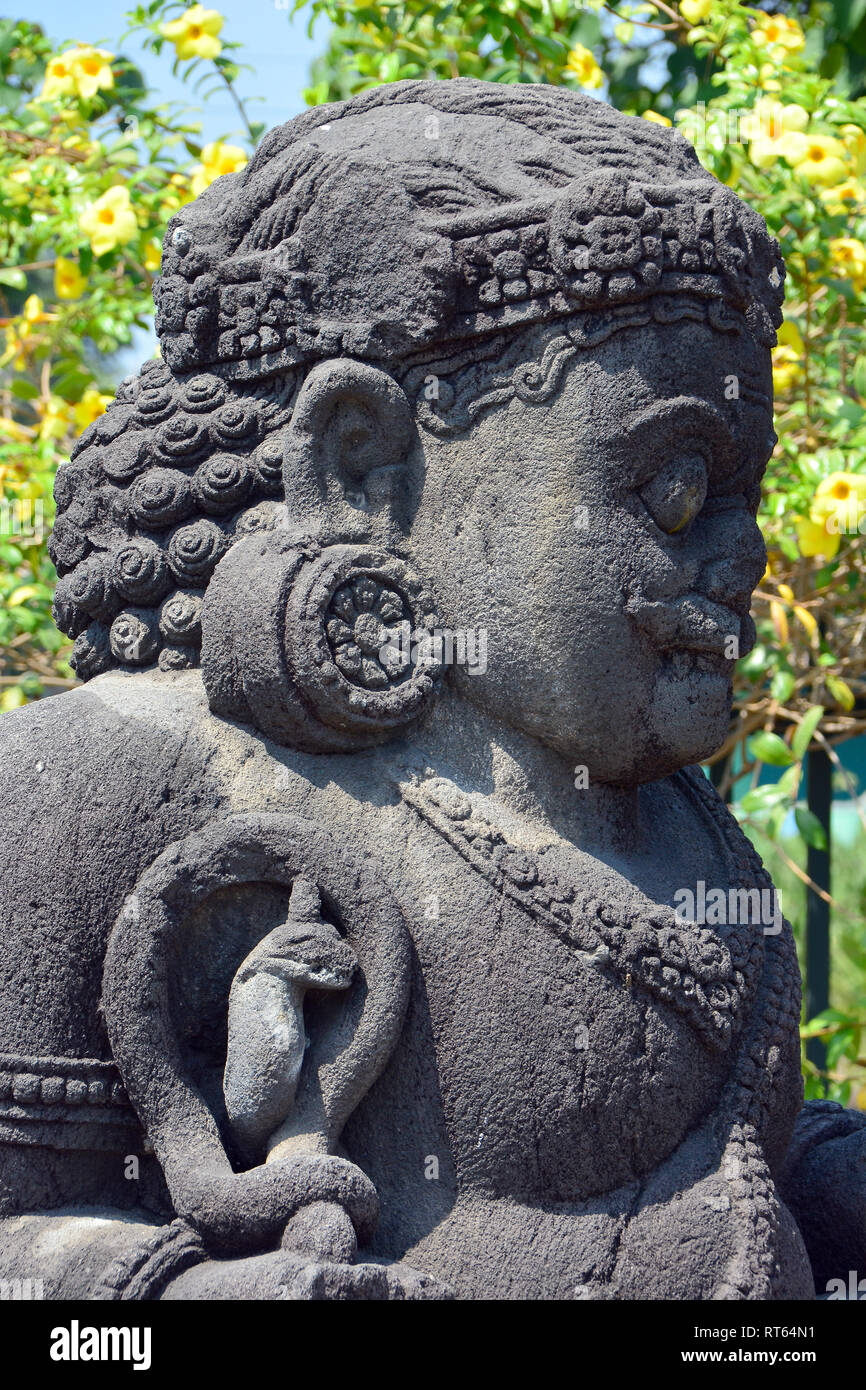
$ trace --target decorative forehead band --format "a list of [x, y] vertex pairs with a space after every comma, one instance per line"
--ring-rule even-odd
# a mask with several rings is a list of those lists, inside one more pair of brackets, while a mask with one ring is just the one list
[[198, 247], [186, 226], [177, 226], [167, 240], [162, 277], [155, 288], [158, 330], [166, 363], [177, 373], [206, 369], [239, 381], [262, 379], [302, 363], [342, 354], [383, 361], [532, 324], [681, 293], [735, 308], [761, 343], [771, 345], [782, 314], [784, 267], [779, 248], [758, 216], [728, 188], [709, 178], [649, 186], [633, 182], [616, 170], [571, 183], [552, 197], [504, 204], [456, 215], [417, 218], [388, 232], [392, 263], [411, 267], [404, 279], [394, 272], [383, 297], [381, 280], [366, 301], [362, 275], [322, 250], [322, 227], [307, 227], [301, 211], [290, 235], [281, 235], [288, 219], [260, 216], [235, 252], [212, 261], [207, 246]]

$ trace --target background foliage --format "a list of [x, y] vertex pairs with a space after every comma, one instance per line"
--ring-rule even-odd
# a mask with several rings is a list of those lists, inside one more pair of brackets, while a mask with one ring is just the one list
[[[471, 76], [502, 82], [545, 82], [587, 90], [629, 113], [678, 126], [694, 143], [705, 166], [761, 211], [781, 244], [788, 268], [786, 318], [774, 356], [779, 443], [769, 467], [761, 520], [771, 559], [754, 603], [760, 643], [738, 666], [734, 720], [723, 758], [722, 791], [735, 776], [751, 779], [740, 810], [783, 884], [802, 885], [806, 844], [820, 845], [823, 833], [802, 803], [803, 760], [809, 748], [834, 746], [866, 729], [866, 560], [866, 359], [862, 334], [866, 297], [866, 0], [822, 0], [754, 8], [729, 0], [602, 4], [600, 0], [466, 0], [369, 4], [313, 0], [312, 14], [331, 21], [330, 37], [305, 96], [312, 104], [338, 99], [375, 84], [409, 78]], [[57, 46], [27, 21], [0, 21], [0, 223], [4, 228], [0, 299], [0, 636], [0, 710], [72, 683], [67, 646], [49, 619], [53, 572], [45, 550], [54, 470], [77, 434], [104, 408], [117, 381], [117, 352], [152, 321], [151, 287], [164, 226], [172, 211], [220, 174], [242, 166], [261, 134], [234, 93], [240, 46], [227, 39], [217, 10], [157, 0], [130, 13], [129, 50], [173, 48], [176, 68], [205, 100], [214, 83], [231, 91], [245, 142], [200, 144], [195, 113], [157, 104], [133, 59], [80, 44]], [[837, 1008], [808, 1026], [829, 1040], [827, 1070], [809, 1075], [811, 1089], [866, 1102], [864, 875], [842, 860], [833, 904]], [[771, 785], [761, 778], [767, 765], [782, 771]], [[797, 837], [784, 837], [793, 815]]]

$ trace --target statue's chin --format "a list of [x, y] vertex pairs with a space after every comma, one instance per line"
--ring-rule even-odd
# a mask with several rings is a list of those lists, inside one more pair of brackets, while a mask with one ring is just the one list
[[651, 778], [668, 775], [681, 767], [702, 762], [719, 748], [729, 732], [732, 696], [732, 663], [700, 653], [676, 652], [666, 661], [657, 681], [653, 700], [648, 710], [650, 734], [645, 751], [645, 759], [652, 766]]
[[719, 748], [729, 733], [732, 695], [732, 664], [713, 658], [706, 660], [702, 654], [678, 652], [664, 659], [653, 683], [648, 683], [643, 698], [618, 707], [612, 701], [604, 739], [590, 753], [581, 737], [572, 737], [562, 725], [541, 738], [574, 765], [587, 765], [590, 780], [626, 786], [658, 780], [688, 766], [702, 762]]

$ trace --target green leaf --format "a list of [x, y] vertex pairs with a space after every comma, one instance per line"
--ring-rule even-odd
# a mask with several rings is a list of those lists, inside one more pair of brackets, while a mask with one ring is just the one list
[[841, 1030], [826, 1041], [826, 1065], [828, 1069], [832, 1069], [843, 1056], [855, 1061], [859, 1050], [859, 1028], [847, 1028]]
[[766, 670], [768, 655], [766, 646], [759, 644], [744, 658], [740, 660], [739, 670], [748, 675], [761, 674]]
[[770, 811], [782, 801], [786, 799], [784, 793], [780, 793], [776, 785], [766, 785], [752, 789], [743, 796], [739, 806], [747, 813], [760, 813]]
[[30, 400], [38, 398], [40, 393], [38, 389], [33, 383], [26, 379], [21, 377], [17, 377], [13, 379], [10, 390], [12, 395], [19, 399], [26, 400]]
[[807, 845], [817, 849], [824, 850], [828, 849], [828, 843], [825, 829], [814, 813], [803, 807], [796, 807], [794, 813], [797, 826], [799, 831]]
[[773, 809], [770, 813], [764, 827], [764, 832], [769, 839], [773, 841], [777, 841], [783, 825], [787, 817], [789, 809], [787, 805], [781, 804]]
[[853, 711], [856, 701], [856, 697], [846, 682], [837, 676], [829, 673], [825, 678], [827, 688], [841, 707], [847, 712]]
[[841, 1082], [829, 1080], [826, 1089], [826, 1099], [833, 1101], [845, 1108], [850, 1108], [852, 1086], [852, 1082], [848, 1080]]
[[792, 798], [796, 797], [802, 772], [801, 764], [798, 762], [786, 770], [782, 775], [776, 785], [779, 791]]
[[791, 748], [796, 758], [801, 759], [805, 756], [817, 728], [824, 714], [824, 707], [819, 705], [810, 707], [795, 731], [792, 739]]
[[780, 703], [784, 704], [789, 698], [795, 688], [795, 676], [793, 672], [788, 670], [781, 670], [776, 672], [771, 682], [771, 695]]
[[800, 1028], [801, 1037], [807, 1038], [815, 1036], [830, 1027], [837, 1024], [845, 1026], [849, 1026], [852, 1022], [851, 1016], [835, 1008], [828, 1008], [813, 1017]]
[[779, 547], [787, 559], [793, 562], [799, 561], [800, 557], [798, 548], [795, 542], [790, 538], [786, 536], [779, 537]]
[[762, 762], [775, 766], [788, 766], [795, 761], [795, 757], [791, 750], [781, 737], [771, 732], [763, 731], [752, 736], [749, 745], [751, 755]]

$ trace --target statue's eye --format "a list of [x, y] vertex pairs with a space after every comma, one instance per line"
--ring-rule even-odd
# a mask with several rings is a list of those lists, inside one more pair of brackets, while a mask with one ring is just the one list
[[700, 511], [706, 498], [708, 482], [706, 463], [700, 455], [694, 455], [672, 460], [641, 488], [639, 494], [653, 519], [662, 531], [672, 535], [687, 528]]

